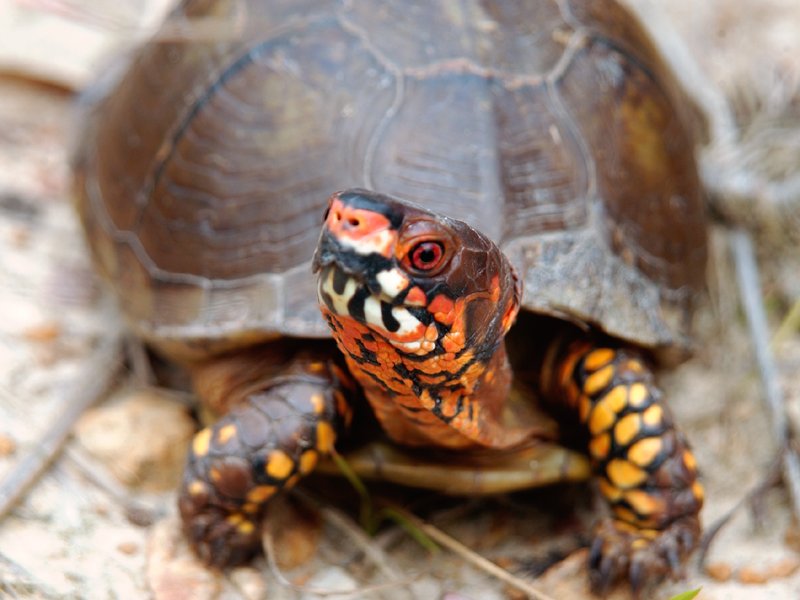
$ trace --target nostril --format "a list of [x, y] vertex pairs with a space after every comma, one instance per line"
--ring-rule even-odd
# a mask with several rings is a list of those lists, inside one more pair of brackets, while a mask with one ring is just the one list
[[360, 220], [354, 217], [350, 217], [348, 220], [348, 225], [353, 228], [357, 228], [360, 224]]

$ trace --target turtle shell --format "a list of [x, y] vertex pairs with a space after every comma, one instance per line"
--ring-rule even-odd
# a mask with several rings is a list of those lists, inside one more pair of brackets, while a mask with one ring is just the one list
[[172, 354], [201, 354], [282, 335], [320, 337], [329, 335], [320, 315], [310, 265], [327, 199], [333, 191], [355, 186], [373, 189], [467, 221], [501, 245], [524, 281], [524, 308], [595, 326], [616, 337], [650, 348], [680, 348], [686, 344], [687, 310], [703, 279], [706, 250], [705, 211], [693, 153], [699, 127], [693, 108], [636, 20], [609, 0], [416, 2], [406, 0], [342, 2], [318, 0], [185, 1], [170, 18], [187, 21], [207, 16], [232, 25], [207, 38], [149, 42], [92, 117], [77, 160], [78, 205], [99, 269], [118, 291], [125, 316], [138, 334]]

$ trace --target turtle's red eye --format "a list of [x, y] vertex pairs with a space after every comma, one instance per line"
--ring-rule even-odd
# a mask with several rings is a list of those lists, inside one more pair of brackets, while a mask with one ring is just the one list
[[418, 271], [427, 272], [432, 270], [439, 266], [444, 256], [444, 247], [440, 242], [432, 241], [423, 241], [414, 246], [409, 254], [411, 266]]

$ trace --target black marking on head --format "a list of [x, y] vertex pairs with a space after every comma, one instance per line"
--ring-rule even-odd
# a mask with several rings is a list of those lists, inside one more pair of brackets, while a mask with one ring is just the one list
[[377, 193], [362, 189], [353, 189], [339, 193], [338, 196], [342, 203], [353, 208], [368, 210], [383, 215], [389, 220], [391, 227], [395, 230], [399, 228], [403, 220], [403, 214], [398, 209], [395, 203], [388, 197]]
[[399, 322], [392, 313], [392, 305], [381, 300], [381, 315], [383, 324], [387, 331], [391, 332], [395, 332], [399, 330], [400, 326]]
[[349, 279], [348, 275], [342, 270], [334, 267], [333, 272], [333, 278], [332, 283], [333, 289], [336, 294], [341, 295], [344, 293], [346, 285]]
[[366, 299], [370, 297], [370, 292], [365, 286], [359, 286], [349, 301], [347, 305], [348, 312], [351, 317], [362, 323], [366, 323], [364, 308]]

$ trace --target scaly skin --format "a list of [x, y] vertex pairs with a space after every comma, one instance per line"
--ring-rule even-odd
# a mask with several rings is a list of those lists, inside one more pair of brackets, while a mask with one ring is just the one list
[[677, 430], [650, 371], [638, 353], [633, 350], [599, 346], [583, 340], [557, 346], [543, 372], [552, 375], [543, 379], [548, 397], [565, 403], [588, 432], [588, 449], [601, 493], [610, 506], [613, 516], [597, 525], [589, 559], [591, 584], [594, 591], [602, 594], [618, 579], [627, 578], [636, 594], [646, 583], [679, 573], [683, 562], [696, 545], [700, 534], [699, 512], [703, 503], [703, 489], [698, 479], [696, 461], [685, 439]]
[[273, 378], [258, 390], [251, 391], [224, 416], [195, 435], [191, 447], [180, 492], [179, 507], [186, 533], [198, 556], [207, 564], [220, 568], [244, 563], [260, 550], [260, 524], [269, 500], [280, 491], [291, 488], [299, 479], [312, 471], [320, 458], [332, 450], [338, 434], [350, 419], [350, 410], [345, 393], [350, 391], [339, 370], [332, 363], [320, 361], [301, 361], [290, 365], [285, 375]]

